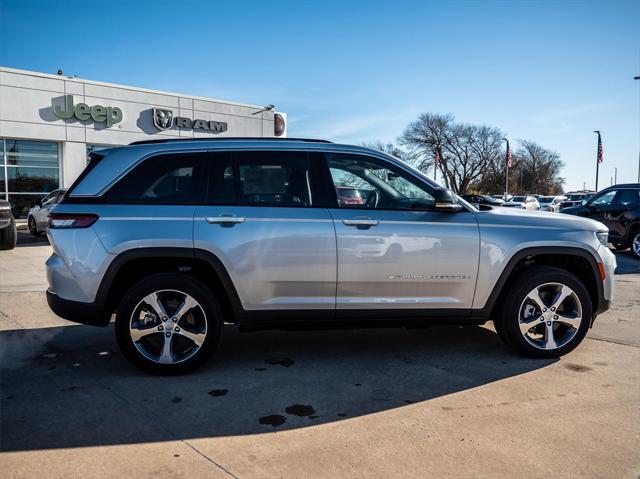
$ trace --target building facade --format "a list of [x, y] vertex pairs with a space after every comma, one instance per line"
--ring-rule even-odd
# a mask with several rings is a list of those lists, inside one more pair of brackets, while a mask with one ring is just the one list
[[34, 200], [56, 189], [69, 187], [87, 165], [87, 153], [96, 149], [129, 144], [135, 140], [194, 137], [263, 137], [286, 136], [285, 115], [259, 106], [145, 89], [0, 67], [0, 197], [9, 199], [16, 217], [24, 217]]

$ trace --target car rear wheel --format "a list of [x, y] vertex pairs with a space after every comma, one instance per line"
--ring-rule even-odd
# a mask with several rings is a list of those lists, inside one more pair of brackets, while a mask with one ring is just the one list
[[118, 309], [116, 320], [116, 334], [119, 345], [125, 357], [135, 365], [146, 371], [158, 374], [178, 374], [193, 371], [204, 363], [214, 352], [219, 342], [223, 320], [221, 307], [215, 295], [201, 282], [189, 276], [175, 273], [163, 273], [146, 278], [135, 285], [128, 293]]
[[592, 306], [589, 294], [582, 282], [574, 275], [565, 270], [553, 267], [540, 266], [526, 269], [511, 281], [512, 285], [502, 297], [503, 301], [497, 322], [501, 325], [496, 327], [506, 338], [505, 343], [526, 356], [538, 358], [550, 358], [562, 356], [577, 347], [584, 338], [589, 328], [592, 316]]

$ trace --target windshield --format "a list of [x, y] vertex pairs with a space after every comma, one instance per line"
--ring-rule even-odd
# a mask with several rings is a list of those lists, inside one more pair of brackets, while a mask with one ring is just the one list
[[539, 203], [545, 203], [543, 204], [550, 203], [554, 200], [554, 197], [541, 197], [539, 198], [538, 199]]
[[512, 198], [511, 198], [510, 202], [523, 202], [525, 201], [525, 197], [523, 196], [516, 196]]
[[571, 195], [568, 195], [567, 198], [570, 201], [577, 201], [583, 199], [585, 195], [579, 194], [575, 194]]

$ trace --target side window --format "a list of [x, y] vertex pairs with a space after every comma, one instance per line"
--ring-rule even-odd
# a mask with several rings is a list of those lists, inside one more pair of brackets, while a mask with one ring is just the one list
[[58, 193], [59, 192], [55, 191], [51, 193], [42, 198], [41, 203], [44, 206], [50, 204], [55, 204]]
[[306, 152], [267, 151], [257, 152], [241, 152], [234, 154], [236, 159], [238, 175], [238, 203], [247, 205], [268, 206], [280, 206], [297, 207], [312, 206], [313, 200], [311, 186], [310, 171]]
[[616, 206], [625, 209], [638, 209], [639, 205], [640, 194], [640, 190], [632, 189], [621, 189], [618, 193], [615, 199]]
[[207, 204], [232, 204], [236, 202], [235, 192], [234, 171], [232, 158], [230, 153], [224, 152], [214, 152], [211, 156], [211, 160], [210, 175], [207, 190]]
[[379, 160], [363, 156], [342, 154], [327, 154], [327, 161], [336, 192], [339, 207], [352, 208], [404, 210], [421, 209], [431, 209], [435, 204], [435, 200], [428, 190], [428, 186], [422, 185], [405, 172], [391, 165], [387, 165]]
[[206, 158], [207, 153], [173, 153], [154, 156], [146, 159], [127, 174], [106, 193], [106, 200], [112, 203], [173, 204], [189, 204], [202, 203], [204, 198], [203, 180], [205, 176], [207, 163]]
[[610, 206], [618, 190], [612, 190], [592, 200], [589, 204], [589, 206], [594, 207], [603, 207]]

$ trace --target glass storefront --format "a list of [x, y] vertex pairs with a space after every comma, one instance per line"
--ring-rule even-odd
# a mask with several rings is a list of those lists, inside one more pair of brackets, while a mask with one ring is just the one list
[[60, 160], [58, 143], [41, 141], [23, 140], [0, 139], [1, 166], [0, 177], [0, 194], [11, 202], [12, 212], [16, 218], [25, 218], [31, 206], [35, 200], [58, 188], [60, 181]]

